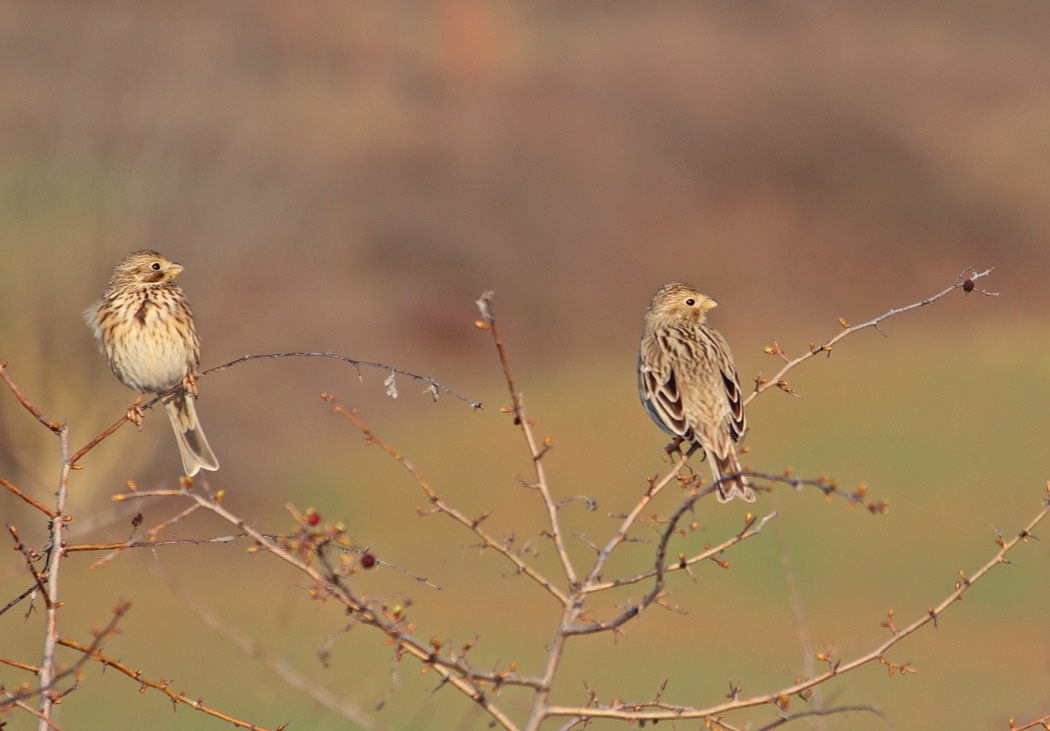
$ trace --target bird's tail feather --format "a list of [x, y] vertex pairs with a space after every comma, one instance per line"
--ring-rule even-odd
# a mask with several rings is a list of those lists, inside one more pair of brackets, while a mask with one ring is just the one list
[[[728, 454], [724, 457], [720, 457], [712, 453], [710, 462], [713, 475], [717, 485], [717, 499], [724, 504], [735, 497], [739, 497], [746, 502], [754, 502], [756, 498], [749, 484], [744, 476], [738, 473], [742, 470], [734, 450], [730, 448]], [[722, 479], [727, 475], [735, 475], [728, 478]]]
[[185, 472], [187, 476], [194, 476], [201, 468], [213, 471], [219, 469], [219, 463], [209, 445], [197, 418], [194, 400], [181, 388], [163, 401], [172, 425], [179, 446]]

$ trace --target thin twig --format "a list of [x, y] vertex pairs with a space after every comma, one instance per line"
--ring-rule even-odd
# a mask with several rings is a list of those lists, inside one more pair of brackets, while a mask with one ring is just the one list
[[[284, 352], [280, 353], [247, 355], [201, 372], [196, 376], [200, 377], [223, 371], [233, 366], [253, 360], [292, 357], [319, 357], [328, 358], [353, 365], [357, 368], [364, 366], [377, 368], [402, 375], [429, 384], [427, 391], [436, 399], [439, 390], [444, 392], [465, 403], [475, 410], [481, 410], [484, 406], [479, 402], [472, 401], [452, 390], [434, 379], [380, 363], [358, 360], [328, 352]], [[126, 414], [74, 454], [69, 463], [75, 465], [88, 452], [128, 421]], [[157, 395], [142, 406], [143, 410], [150, 409], [165, 397], [184, 387], [181, 383], [163, 393]], [[13, 390], [13, 384], [7, 379]]]
[[469, 405], [472, 409], [479, 410], [483, 408], [483, 404], [471, 400], [461, 395], [432, 378], [416, 374], [394, 367], [380, 363], [358, 360], [328, 352], [283, 352], [281, 353], [247, 355], [221, 365], [210, 368], [200, 373], [201, 376], [216, 372], [222, 371], [232, 366], [252, 360], [291, 357], [319, 357], [328, 358], [350, 364], [356, 367], [371, 367], [395, 373], [429, 384], [432, 388], [428, 389], [436, 400], [437, 395], [434, 389], [438, 389]]
[[57, 433], [64, 428], [62, 424], [47, 418], [38, 407], [29, 400], [20, 390], [8, 374], [6, 370], [8, 363], [5, 361], [0, 363], [0, 376], [5, 382], [15, 396], [24, 407], [42, 424], [53, 432]]
[[18, 488], [6, 480], [0, 478], [0, 484], [6, 488], [24, 501], [50, 518], [54, 518], [54, 513], [48, 508], [24, 493]]
[[[26, 598], [32, 595], [40, 590], [38, 584], [36, 582], [17, 597], [9, 601], [0, 611], [0, 615], [2, 615]], [[32, 605], [30, 610], [32, 612]]]
[[339, 403], [334, 395], [324, 393], [320, 396], [331, 405], [331, 411], [340, 415], [353, 423], [364, 435], [368, 443], [378, 446], [408, 471], [425, 493], [430, 504], [439, 512], [448, 516], [470, 530], [481, 539], [485, 548], [493, 550], [514, 564], [516, 571], [529, 577], [564, 606], [568, 600], [565, 593], [527, 563], [519, 556], [505, 545], [491, 536], [482, 528], [480, 519], [469, 517], [447, 503], [437, 494], [427, 481], [406, 458], [384, 442], [366, 425], [355, 410], [348, 410]]
[[121, 542], [98, 544], [79, 544], [67, 546], [63, 551], [67, 554], [78, 552], [128, 549], [135, 548], [152, 548], [160, 546], [179, 545], [198, 545], [215, 543], [224, 544], [249, 537], [245, 534], [232, 535], [209, 538], [179, 538], [148, 540], [132, 540]]
[[570, 587], [578, 585], [577, 574], [569, 557], [560, 523], [557, 504], [552, 497], [543, 462], [543, 457], [550, 448], [549, 437], [543, 441], [542, 446], [537, 442], [533, 428], [533, 423], [525, 414], [522, 395], [515, 387], [505, 350], [496, 325], [493, 303], [494, 292], [484, 292], [477, 303], [483, 319], [476, 324], [481, 328], [490, 332], [499, 357], [512, 402], [511, 410], [514, 415], [516, 424], [520, 427], [525, 438], [532, 458], [536, 479], [535, 487], [540, 491], [550, 524], [550, 537], [554, 540], [557, 552]]
[[[788, 597], [795, 629], [796, 640], [801, 657], [804, 675], [811, 676], [816, 673], [815, 656], [812, 646], [804, 608], [790, 554], [785, 541], [783, 524], [779, 522], [774, 525], [774, 536]], [[826, 725], [823, 713], [816, 712], [825, 709], [820, 687], [813, 689], [813, 694], [809, 701], [815, 710], [812, 714], [816, 717], [814, 727], [816, 731], [825, 731]]]
[[[54, 700], [53, 692], [59, 682], [68, 676], [76, 676], [87, 661], [88, 656], [83, 656], [74, 663], [51, 677], [47, 683], [43, 681], [42, 666], [31, 669], [42, 680], [38, 685], [15, 694], [9, 694], [9, 700], [0, 702], [0, 713], [16, 701], [23, 702], [38, 695], [43, 698], [50, 697]], [[93, 631], [94, 638], [88, 649], [92, 651], [98, 651], [106, 638], [112, 636], [116, 631], [117, 625], [130, 609], [130, 602], [122, 602], [113, 609], [113, 616], [105, 628]], [[43, 721], [50, 723], [50, 714], [42, 709], [36, 715]], [[56, 638], [56, 644], [61, 644], [61, 638]]]
[[[148, 688], [160, 691], [170, 699], [175, 710], [181, 704], [229, 723], [236, 727], [250, 729], [254, 731], [268, 731], [265, 727], [239, 719], [204, 704], [201, 698], [190, 700], [185, 693], [177, 693], [170, 688], [170, 681], [163, 679], [156, 681], [144, 677], [140, 671], [133, 670], [122, 663], [106, 656], [101, 651], [66, 638], [59, 638], [59, 644], [84, 654], [85, 658], [90, 658], [131, 678], [141, 684], [142, 689]], [[276, 731], [282, 731], [285, 725], [276, 726]]]
[[[145, 536], [147, 541], [156, 541], [157, 536], [164, 530], [193, 514], [200, 506], [196, 504], [191, 504], [181, 512], [163, 521], [146, 532]], [[113, 551], [93, 562], [90, 569], [96, 569], [106, 566], [118, 555], [125, 549], [116, 547]]]
[[[683, 504], [671, 519], [661, 538], [656, 552], [654, 569], [644, 572], [644, 578], [655, 578], [654, 586], [636, 604], [632, 604], [615, 618], [605, 621], [593, 621], [585, 625], [578, 625], [566, 629], [567, 635], [584, 635], [615, 630], [638, 615], [662, 597], [666, 572], [684, 569], [691, 564], [717, 556], [722, 551], [731, 546], [755, 536], [762, 532], [768, 522], [778, 516], [775, 512], [768, 514], [758, 521], [750, 520], [742, 531], [714, 548], [710, 548], [691, 559], [682, 559], [671, 564], [666, 563], [667, 547], [670, 539], [675, 532], [676, 523], [700, 496], [696, 496], [691, 500]], [[631, 578], [619, 584], [612, 582], [607, 587], [632, 583], [636, 577]]]
[[[777, 387], [793, 394], [783, 379], [787, 373], [803, 362], [821, 353], [830, 353], [836, 343], [847, 336], [864, 329], [874, 328], [885, 335], [879, 324], [893, 316], [932, 304], [956, 289], [964, 288], [965, 283], [990, 275], [994, 267], [979, 273], [970, 267], [963, 270], [952, 285], [940, 292], [919, 302], [891, 310], [865, 323], [851, 326], [841, 319], [842, 331], [819, 346], [811, 345], [809, 351], [794, 359], [788, 360], [778, 346], [765, 348], [767, 353], [779, 355], [787, 361], [778, 373], [769, 379], [756, 378], [754, 391], [743, 401], [745, 407], [757, 396], [770, 388]], [[987, 296], [998, 296], [997, 292], [980, 291]]]
[[45, 602], [46, 607], [50, 608], [52, 604], [48, 591], [48, 589], [45, 585], [46, 576], [37, 571], [34, 565], [34, 557], [26, 546], [21, 541], [18, 535], [17, 529], [13, 526], [7, 525], [8, 530], [12, 537], [15, 543], [14, 549], [22, 553], [27, 569], [33, 578], [37, 589], [41, 594]]
[[594, 588], [602, 573], [609, 557], [612, 553], [627, 537], [629, 531], [641, 513], [656, 496], [679, 475], [682, 469], [687, 463], [688, 458], [683, 454], [668, 473], [658, 481], [651, 482], [649, 487], [632, 510], [624, 519], [616, 533], [602, 549], [584, 582], [584, 591], [591, 591], [599, 590]]
[[150, 568], [211, 630], [226, 638], [245, 654], [255, 658], [277, 675], [289, 686], [307, 695], [322, 706], [361, 727], [373, 731], [388, 729], [388, 726], [348, 701], [337, 697], [314, 680], [306, 677], [292, 666], [286, 659], [276, 656], [238, 627], [227, 622], [209, 606], [187, 591], [156, 562], [150, 562]]
[[692, 556], [680, 558], [671, 562], [664, 563], [661, 569], [652, 568], [634, 575], [619, 578], [598, 583], [588, 584], [581, 588], [581, 593], [594, 593], [641, 582], [659, 575], [687, 569], [691, 566], [718, 556], [734, 545], [757, 535], [761, 532], [767, 523], [778, 516], [777, 511], [768, 514], [756, 523], [753, 521], [746, 526], [744, 530], [726, 539], [720, 543], [706, 548], [701, 552]]
[[[125, 423], [129, 421], [127, 414], [125, 414], [110, 426], [91, 440], [75, 454], [70, 460], [69, 465], [78, 465], [79, 460], [102, 441], [107, 438]], [[144, 410], [150, 408], [161, 399], [161, 396], [157, 396], [142, 407]], [[181, 388], [181, 385], [175, 388]]]
[[827, 716], [849, 713], [869, 713], [877, 716], [886, 722], [888, 728], [893, 729], [895, 726], [889, 716], [880, 710], [870, 706], [854, 705], [823, 709], [816, 708], [786, 715], [756, 730], [757, 731], [771, 731], [795, 720], [814, 717], [821, 718]]
[[1040, 718], [1019, 726], [1015, 725], [1013, 718], [1009, 719], [1009, 731], [1022, 731], [1039, 727], [1045, 730], [1050, 730], [1050, 713]]
[[33, 708], [24, 702], [15, 698], [12, 693], [1, 687], [0, 688], [0, 695], [5, 696], [8, 700], [3, 703], [8, 703], [12, 706], [23, 710], [40, 719], [53, 731], [61, 731], [61, 729], [49, 719], [44, 718], [39, 711]]

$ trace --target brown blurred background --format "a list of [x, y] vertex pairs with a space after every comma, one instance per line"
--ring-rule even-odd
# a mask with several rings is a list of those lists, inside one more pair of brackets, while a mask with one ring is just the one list
[[[288, 3], [229, 1], [221, 3], [0, 3], [0, 361], [50, 417], [69, 420], [75, 449], [117, 419], [134, 396], [111, 376], [80, 317], [120, 257], [136, 248], [153, 247], [187, 267], [180, 280], [195, 309], [207, 368], [248, 353], [325, 350], [427, 374], [486, 406], [477, 414], [447, 396], [432, 405], [416, 383], [399, 378], [400, 399], [384, 397], [383, 373], [320, 360], [256, 361], [201, 379], [200, 415], [224, 469], [207, 477], [237, 511], [269, 532], [289, 531], [285, 502], [346, 520], [359, 543], [446, 588], [431, 592], [386, 570], [362, 578], [364, 592], [412, 594], [420, 633], [461, 643], [478, 634], [477, 664], [515, 661], [533, 673], [557, 618], [550, 603], [449, 523], [414, 516], [424, 499], [410, 479], [327, 410], [316, 394], [333, 391], [424, 471], [444, 497], [470, 512], [493, 511], [492, 531], [532, 535], [543, 522], [533, 494], [515, 487], [529, 461], [502, 407], [508, 399], [489, 339], [474, 328], [477, 295], [495, 289], [497, 313], [529, 411], [557, 446], [548, 458], [557, 494], [594, 496], [600, 509], [565, 508], [571, 531], [601, 543], [661, 463], [663, 437], [637, 404], [633, 366], [642, 313], [654, 288], [674, 278], [693, 282], [722, 303], [711, 319], [732, 343], [743, 381], [779, 368], [761, 349], [775, 338], [792, 356], [838, 332], [838, 316], [856, 323], [943, 290], [965, 266], [997, 267], [981, 284], [1001, 297], [954, 294], [933, 307], [886, 322], [887, 340], [865, 331], [790, 377], [803, 400], [769, 392], [751, 407], [748, 461], [758, 469], [834, 474], [847, 487], [865, 481], [892, 509], [879, 519], [781, 489], [758, 503], [759, 515], [778, 508], [777, 529], [737, 550], [730, 572], [706, 566], [671, 587], [688, 616], [651, 610], [617, 643], [592, 637], [569, 652], [558, 701], [584, 703], [583, 679], [603, 698], [649, 699], [669, 676], [666, 701], [702, 705], [721, 700], [730, 679], [750, 693], [771, 691], [805, 672], [806, 658], [830, 645], [847, 660], [877, 643], [887, 608], [909, 622], [948, 593], [959, 569], [974, 570], [995, 552], [993, 526], [1011, 535], [1037, 511], [1046, 478], [1050, 152], [1050, 15], [1045, 2], [803, 3]], [[112, 654], [256, 724], [326, 729], [346, 726], [208, 630], [157, 568], [337, 694], [371, 711], [391, 685], [388, 652], [361, 628], [338, 640], [329, 671], [313, 653], [346, 619], [302, 597], [301, 580], [238, 547], [204, 547], [128, 555], [93, 573], [81, 556], [67, 563], [63, 632], [82, 637], [119, 597], [136, 602]], [[1006, 719], [1050, 713], [1048, 548], [1032, 544], [929, 630], [890, 653], [921, 673], [891, 680], [877, 667], [850, 676], [823, 693], [825, 702], [876, 704], [904, 728], [1006, 728]], [[141, 433], [126, 427], [88, 456], [72, 482], [73, 541], [124, 540], [137, 509], [151, 526], [179, 510], [177, 502], [118, 507], [107, 498], [132, 478], [142, 487], [171, 486], [180, 463], [165, 417], [153, 413]], [[83, 688], [64, 702], [62, 728], [217, 728], [217, 724], [89, 667]], [[0, 475], [44, 500], [59, 472], [55, 439], [0, 393]], [[394, 728], [484, 728], [486, 718], [406, 665], [397, 694], [377, 717]], [[0, 655], [35, 661], [40, 625], [17, 610], [0, 617]], [[696, 547], [738, 530], [745, 506], [702, 504]], [[37, 516], [5, 492], [0, 514], [29, 540], [43, 540]], [[1, 600], [21, 593], [27, 580], [14, 552], [0, 566]], [[886, 728], [864, 714], [824, 721], [826, 729]], [[230, 529], [207, 522], [179, 525], [179, 535], [209, 535]], [[645, 543], [620, 568], [645, 565]], [[581, 565], [591, 554], [582, 539], [572, 546]], [[805, 616], [793, 616], [788, 576]]]

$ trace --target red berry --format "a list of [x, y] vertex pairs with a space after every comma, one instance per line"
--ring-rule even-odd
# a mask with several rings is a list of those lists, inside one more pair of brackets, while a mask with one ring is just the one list
[[319, 513], [311, 511], [307, 514], [306, 519], [307, 524], [311, 526], [315, 526], [319, 524], [321, 517]]
[[366, 569], [372, 568], [377, 562], [377, 560], [372, 554], [368, 553], [364, 553], [361, 557], [360, 562], [362, 567]]
[[963, 285], [964, 292], [968, 293], [972, 292], [975, 288], [975, 284], [972, 279], [968, 279], [964, 281]]

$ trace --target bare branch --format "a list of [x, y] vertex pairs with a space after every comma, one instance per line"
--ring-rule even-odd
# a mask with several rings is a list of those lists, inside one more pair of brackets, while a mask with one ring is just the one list
[[756, 730], [757, 731], [771, 731], [793, 721], [806, 718], [827, 716], [843, 714], [852, 712], [857, 713], [869, 713], [877, 716], [885, 721], [888, 728], [895, 728], [894, 724], [886, 714], [876, 708], [869, 706], [850, 705], [824, 709], [811, 709], [791, 714], [785, 715], [781, 718]]
[[[970, 267], [962, 271], [953, 284], [939, 293], [913, 304], [891, 310], [862, 324], [850, 326], [844, 319], [839, 318], [839, 323], [844, 327], [842, 331], [819, 346], [811, 344], [808, 351], [795, 359], [788, 360], [782, 349], [774, 342], [774, 346], [765, 348], [766, 353], [780, 356], [787, 362], [771, 379], [756, 378], [754, 391], [743, 401], [745, 407], [757, 396], [770, 388], [777, 387], [793, 395], [797, 395], [788, 388], [784, 376], [801, 363], [821, 353], [830, 353], [836, 343], [849, 335], [867, 328], [873, 328], [885, 335], [880, 326], [883, 321], [891, 317], [932, 304], [956, 289], [965, 288], [966, 283], [990, 275], [994, 267], [978, 273], [974, 268]], [[997, 296], [998, 292], [986, 292], [982, 290], [982, 294]]]
[[6, 488], [18, 497], [41, 512], [49, 518], [55, 518], [54, 512], [45, 506], [24, 493], [18, 488], [6, 480], [0, 478], [0, 485]]
[[495, 319], [493, 302], [494, 292], [484, 292], [477, 302], [483, 319], [477, 323], [479, 328], [490, 332], [499, 357], [512, 402], [510, 410], [514, 415], [515, 424], [520, 427], [525, 438], [531, 456], [536, 477], [535, 487], [540, 491], [548, 516], [550, 527], [549, 535], [553, 540], [569, 585], [574, 587], [578, 585], [577, 574], [568, 554], [563, 532], [558, 515], [558, 506], [551, 493], [542, 459], [551, 446], [550, 437], [546, 437], [542, 442], [537, 442], [533, 429], [534, 424], [525, 414], [522, 394], [516, 390], [503, 342], [499, 335]]
[[[639, 582], [679, 570], [685, 570], [699, 562], [715, 558], [734, 545], [757, 535], [762, 532], [768, 522], [778, 516], [778, 512], [773, 512], [766, 515], [760, 520], [756, 522], [752, 519], [742, 531], [713, 546], [706, 547], [704, 551], [689, 557], [683, 556], [672, 562], [663, 563], [662, 568], [653, 568], [628, 577], [623, 577], [603, 582], [591, 584], [585, 584], [581, 589], [581, 593], [594, 593]], [[669, 529], [665, 534], [669, 536], [673, 531]]]
[[369, 731], [382, 731], [390, 727], [378, 720], [347, 700], [338, 698], [332, 693], [319, 685], [317, 681], [306, 677], [292, 666], [286, 659], [276, 656], [238, 627], [225, 621], [217, 612], [184, 589], [181, 585], [165, 572], [159, 563], [151, 562], [150, 567], [212, 631], [227, 639], [245, 654], [254, 657], [283, 680], [289, 686], [307, 695], [323, 707]]
[[627, 537], [629, 531], [641, 513], [652, 500], [669, 484], [680, 474], [681, 470], [687, 463], [688, 458], [683, 454], [670, 471], [657, 481], [650, 481], [649, 487], [632, 510], [623, 520], [618, 530], [600, 552], [584, 583], [585, 591], [594, 591], [590, 587], [595, 586], [603, 571], [608, 558], [612, 553]]
[[45, 584], [45, 576], [40, 574], [35, 568], [34, 563], [40, 556], [34, 556], [25, 546], [21, 541], [18, 535], [17, 528], [11, 525], [7, 525], [8, 530], [14, 541], [14, 549], [22, 553], [28, 571], [35, 582], [36, 588], [44, 599], [45, 604], [48, 608], [52, 608], [52, 602]]
[[283, 352], [281, 353], [247, 355], [221, 365], [210, 368], [199, 374], [202, 376], [221, 371], [244, 362], [261, 359], [269, 359], [289, 357], [319, 357], [332, 359], [352, 365], [356, 368], [370, 367], [388, 371], [392, 374], [387, 380], [392, 383], [393, 374], [399, 374], [430, 385], [427, 391], [436, 396], [432, 389], [438, 389], [469, 405], [472, 409], [479, 410], [483, 408], [482, 404], [471, 400], [461, 395], [432, 378], [416, 374], [394, 367], [385, 364], [354, 359], [328, 352]]
[[1050, 713], [1040, 718], [1024, 724], [1017, 726], [1013, 718], [1009, 719], [1009, 727], [1010, 731], [1022, 731], [1039, 727], [1045, 731], [1050, 729]]
[[[426, 391], [436, 399], [440, 390], [469, 405], [472, 409], [479, 410], [483, 408], [481, 403], [470, 400], [433, 379], [380, 363], [358, 360], [328, 352], [308, 352], [305, 351], [247, 355], [221, 365], [210, 368], [198, 374], [199, 378], [253, 360], [292, 357], [319, 357], [332, 359], [349, 364], [358, 369], [362, 367], [372, 367], [391, 372], [391, 376], [387, 379], [387, 392], [389, 395], [394, 373], [399, 374], [428, 384]], [[126, 414], [75, 453], [69, 463], [75, 465], [88, 452], [129, 420]], [[157, 395], [142, 406], [143, 410], [150, 409], [168, 395], [184, 387], [181, 383], [163, 393]], [[3, 376], [15, 392], [22, 398], [4, 372]], [[45, 422], [50, 426], [54, 422]], [[396, 398], [396, 388], [394, 394]]]
[[[42, 703], [40, 711], [36, 715], [50, 726], [50, 710], [58, 694], [54, 691], [60, 681], [67, 677], [76, 675], [87, 661], [89, 654], [100, 650], [105, 639], [113, 635], [119, 622], [127, 613], [132, 605], [128, 602], [122, 602], [113, 609], [113, 616], [105, 628], [93, 632], [94, 638], [90, 646], [86, 648], [89, 652], [80, 658], [75, 663], [56, 674], [52, 674], [45, 683], [43, 673], [44, 667], [26, 668], [42, 679], [39, 685], [14, 694], [8, 694], [8, 700], [0, 702], [0, 714], [8, 707], [25, 701], [39, 695], [42, 699], [49, 698], [50, 702], [46, 706]], [[56, 638], [56, 644], [62, 644], [61, 638]]]
[[[122, 663], [106, 656], [100, 650], [66, 638], [60, 638], [59, 643], [63, 646], [76, 650], [84, 654], [85, 659], [90, 659], [115, 670], [138, 682], [143, 690], [147, 688], [159, 691], [170, 699], [175, 710], [181, 704], [231, 724], [236, 727], [252, 729], [256, 731], [267, 731], [267, 728], [237, 718], [204, 704], [201, 698], [194, 700], [188, 698], [185, 692], [177, 693], [170, 688], [170, 682], [163, 678], [159, 681], [150, 680], [142, 675], [141, 671], [133, 670]], [[275, 727], [277, 731], [282, 731], [285, 725]]]
[[6, 367], [9, 364], [5, 361], [0, 363], [0, 376], [5, 382], [9, 388], [22, 405], [42, 424], [56, 434], [61, 431], [65, 426], [46, 417], [39, 408], [28, 399], [21, 391], [7, 373]]
[[360, 419], [356, 410], [347, 410], [339, 404], [334, 395], [322, 394], [322, 398], [330, 403], [332, 412], [342, 415], [363, 432], [369, 444], [378, 446], [399, 463], [411, 474], [436, 510], [448, 516], [470, 530], [482, 540], [484, 547], [495, 551], [515, 565], [517, 571], [528, 576], [556, 599], [564, 606], [568, 601], [566, 595], [545, 577], [529, 565], [518, 555], [501, 542], [496, 540], [480, 527], [481, 520], [469, 517], [447, 503], [438, 495], [413, 465], [397, 452], [376, 436], [374, 432]]

